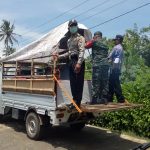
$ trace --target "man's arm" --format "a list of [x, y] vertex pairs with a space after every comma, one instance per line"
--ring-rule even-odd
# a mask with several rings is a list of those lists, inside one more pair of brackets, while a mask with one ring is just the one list
[[114, 56], [115, 51], [114, 47], [108, 56], [108, 59], [112, 60], [113, 55]]
[[81, 65], [84, 59], [85, 47], [85, 38], [81, 36], [78, 41], [79, 54], [78, 58], [78, 62], [77, 63]]
[[69, 53], [68, 50], [63, 50], [66, 52], [64, 53], [59, 55], [58, 53], [58, 59], [60, 60], [67, 59], [69, 57]]
[[87, 49], [92, 48], [94, 40], [89, 40], [91, 41], [87, 41], [85, 45], [86, 50]]
[[56, 52], [55, 50], [53, 54], [54, 55], [53, 60], [57, 60], [57, 59], [61, 60], [66, 59], [70, 56], [69, 55], [68, 49], [63, 49], [59, 48], [60, 44], [61, 43], [58, 43], [56, 48]]

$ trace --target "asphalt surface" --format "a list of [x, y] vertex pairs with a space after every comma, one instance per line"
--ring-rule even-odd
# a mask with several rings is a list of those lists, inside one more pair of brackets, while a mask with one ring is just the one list
[[65, 127], [60, 127], [48, 128], [47, 131], [47, 137], [41, 141], [34, 141], [30, 139], [26, 136], [25, 125], [24, 127], [24, 122], [20, 121], [17, 121], [9, 118], [5, 118], [5, 119], [0, 121], [0, 150], [128, 150], [135, 147], [135, 146], [139, 145], [139, 143], [128, 140], [122, 139], [119, 135], [112, 133], [107, 133], [106, 131], [92, 127], [90, 127], [86, 126], [81, 132], [72, 132], [69, 128]]

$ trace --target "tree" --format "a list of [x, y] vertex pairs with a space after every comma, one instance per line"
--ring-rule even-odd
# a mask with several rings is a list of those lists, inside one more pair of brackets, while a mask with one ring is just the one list
[[149, 27], [145, 27], [140, 30], [141, 40], [141, 48], [142, 46], [140, 53], [144, 59], [145, 60], [145, 64], [150, 67], [150, 58], [149, 60], [150, 56], [150, 37], [148, 33], [150, 33], [150, 25]]
[[3, 56], [8, 56], [16, 51], [16, 49], [12, 47], [8, 46], [8, 49], [4, 49], [3, 52]]
[[4, 41], [4, 48], [5, 46], [4, 52], [3, 50], [5, 56], [7, 56], [14, 52], [16, 50], [13, 48], [12, 47], [15, 41], [18, 45], [18, 41], [16, 40], [16, 36], [21, 36], [15, 33], [14, 32], [15, 27], [13, 23], [12, 25], [9, 21], [5, 20], [3, 20], [3, 22], [1, 26], [0, 27], [0, 41]]
[[139, 30], [136, 24], [135, 24], [133, 29], [127, 29], [124, 38], [124, 43], [123, 43], [125, 52], [124, 50], [125, 55], [124, 64], [125, 67], [124, 68], [123, 76], [122, 76], [126, 81], [135, 80], [137, 73], [142, 68], [146, 66], [144, 65], [150, 66], [150, 58], [149, 60], [150, 54], [150, 39], [148, 35], [149, 31], [150, 31], [150, 27], [145, 27]]

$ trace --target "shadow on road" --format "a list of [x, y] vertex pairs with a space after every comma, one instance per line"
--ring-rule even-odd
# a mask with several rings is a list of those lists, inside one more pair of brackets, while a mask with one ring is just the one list
[[[47, 133], [46, 131], [47, 137], [41, 141], [38, 141], [38, 144], [43, 144], [43, 142], [46, 144], [51, 145], [56, 149], [65, 150], [63, 149], [72, 150], [128, 150], [138, 145], [140, 143], [137, 143], [120, 138], [120, 136], [112, 133], [106, 133], [106, 131], [91, 127], [86, 127], [80, 132], [74, 132], [68, 128], [66, 127], [55, 127], [51, 128], [47, 128]], [[17, 132], [22, 132], [25, 134], [26, 134], [24, 122], [20, 121], [18, 121], [8, 118], [4, 118], [0, 123], [12, 128]], [[29, 142], [36, 146], [34, 141], [31, 140], [26, 137], [25, 136], [27, 142]], [[48, 149], [43, 149], [46, 150]]]

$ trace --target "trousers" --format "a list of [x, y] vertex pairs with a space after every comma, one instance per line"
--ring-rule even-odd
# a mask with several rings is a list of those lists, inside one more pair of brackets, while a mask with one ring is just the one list
[[73, 58], [70, 62], [69, 70], [70, 82], [71, 91], [74, 102], [75, 101], [78, 106], [80, 106], [82, 98], [83, 91], [84, 81], [84, 76], [85, 66], [85, 62], [82, 63], [80, 72], [78, 73], [75, 72], [74, 69], [77, 62], [77, 60], [73, 60]]
[[109, 66], [107, 65], [101, 65], [97, 66], [93, 66], [92, 81], [92, 103], [102, 103], [107, 102], [108, 90], [108, 72]]
[[109, 83], [109, 101], [112, 102], [113, 102], [113, 98], [114, 94], [116, 95], [118, 102], [124, 102], [125, 100], [125, 99], [122, 93], [122, 90], [119, 77], [120, 75], [120, 71], [117, 69], [113, 69], [111, 73], [110, 72]]

